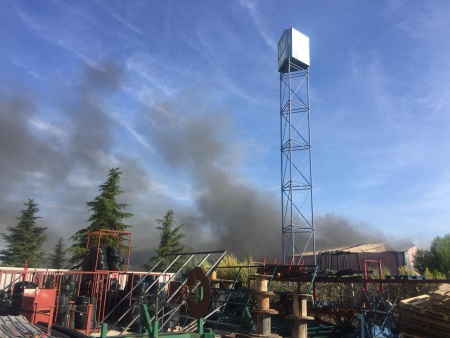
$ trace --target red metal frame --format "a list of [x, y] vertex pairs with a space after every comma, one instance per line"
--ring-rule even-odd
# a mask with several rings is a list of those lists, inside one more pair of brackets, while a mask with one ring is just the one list
[[41, 289], [37, 288], [35, 289], [24, 289], [23, 299], [21, 305], [21, 315], [25, 316], [32, 324], [36, 324], [39, 321], [46, 322], [51, 325], [54, 315], [56, 295], [56, 289]]
[[[105, 270], [96, 272], [90, 271], [45, 269], [28, 269], [27, 271], [10, 268], [2, 268], [0, 271], [0, 289], [13, 291], [16, 282], [26, 281], [35, 283], [38, 289], [28, 289], [31, 291], [42, 289], [39, 291], [51, 290], [55, 290], [56, 294], [59, 295], [62, 287], [64, 276], [69, 275], [72, 281], [77, 283], [76, 295], [96, 296], [97, 306], [97, 320], [101, 320], [105, 316], [106, 306], [106, 294], [112, 282], [112, 278], [116, 278], [123, 283], [128, 280], [129, 272], [117, 271], [109, 271]], [[28, 309], [32, 315], [32, 319], [41, 316], [44, 311], [49, 318], [49, 323], [54, 323], [56, 319], [56, 313], [55, 308], [58, 308], [59, 298], [58, 296], [52, 305], [48, 302], [45, 307], [46, 311], [41, 310], [42, 306], [38, 306], [34, 309]], [[49, 276], [54, 276], [51, 285], [47, 285], [51, 289], [46, 289], [46, 281], [49, 279]], [[93, 281], [82, 290], [82, 282], [87, 279]], [[40, 318], [39, 320], [46, 322], [48, 320]]]
[[[367, 279], [368, 281], [367, 266], [367, 262], [370, 262], [377, 263], [378, 267], [379, 276], [379, 280], [382, 280], [382, 269], [381, 260], [373, 260], [363, 259], [363, 263], [364, 281], [364, 288], [367, 293], [368, 291], [368, 284]], [[380, 287], [380, 292], [383, 292], [384, 288], [383, 283], [381, 282], [379, 283]]]
[[86, 253], [88, 253], [90, 248], [90, 242], [91, 236], [97, 236], [97, 254], [95, 264], [95, 271], [101, 271], [97, 270], [98, 256], [99, 249], [101, 245], [101, 240], [103, 236], [116, 236], [116, 245], [117, 249], [121, 243], [122, 236], [128, 236], [128, 249], [127, 256], [126, 265], [122, 271], [128, 271], [129, 267], [130, 259], [131, 248], [132, 238], [132, 233], [130, 232], [121, 231], [105, 229], [101, 229], [98, 231], [89, 232], [87, 240]]

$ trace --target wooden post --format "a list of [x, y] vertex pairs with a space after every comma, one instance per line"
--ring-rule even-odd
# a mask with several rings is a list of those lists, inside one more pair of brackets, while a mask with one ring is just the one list
[[299, 294], [295, 293], [292, 294], [293, 298], [293, 319], [292, 338], [307, 338], [307, 322], [315, 319], [307, 315], [307, 300], [310, 295], [306, 294]]
[[270, 276], [260, 275], [256, 275], [256, 286], [257, 290], [253, 292], [257, 301], [257, 309], [251, 311], [257, 314], [256, 334], [264, 336], [271, 336], [271, 315], [279, 313], [276, 310], [270, 309], [270, 302], [269, 297], [275, 294], [268, 290], [268, 281]]

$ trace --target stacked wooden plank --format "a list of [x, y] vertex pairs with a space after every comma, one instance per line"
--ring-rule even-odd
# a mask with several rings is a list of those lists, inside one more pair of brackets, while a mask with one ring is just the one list
[[450, 337], [450, 284], [444, 284], [436, 291], [428, 295], [424, 295], [403, 300], [399, 303], [395, 311], [398, 316], [400, 325], [402, 329], [402, 337]]

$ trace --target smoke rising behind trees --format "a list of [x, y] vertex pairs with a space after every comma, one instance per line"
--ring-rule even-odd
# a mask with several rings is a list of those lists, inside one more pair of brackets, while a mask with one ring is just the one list
[[[280, 257], [281, 243], [279, 190], [266, 190], [258, 186], [249, 174], [242, 170], [249, 149], [227, 111], [211, 111], [211, 107], [204, 104], [196, 93], [186, 93], [175, 100], [139, 105], [133, 121], [123, 121], [120, 110], [129, 107], [117, 107], [117, 98], [123, 90], [127, 74], [123, 66], [110, 60], [105, 60], [94, 66], [86, 65], [74, 87], [55, 89], [55, 101], [42, 103], [38, 95], [31, 90], [14, 90], [0, 93], [0, 155], [2, 159], [1, 173], [0, 219], [2, 230], [13, 223], [22, 199], [33, 198], [41, 204], [42, 223], [49, 227], [49, 249], [62, 236], [66, 237], [85, 227], [88, 216], [85, 203], [96, 195], [97, 188], [111, 167], [116, 166], [123, 170], [123, 202], [131, 205], [130, 210], [135, 216], [130, 222], [133, 226], [133, 247], [138, 251], [150, 250], [158, 244], [154, 221], [171, 208], [175, 211], [176, 223], [185, 223], [186, 244], [196, 250], [213, 249], [226, 249], [241, 257], [251, 255], [256, 259]], [[386, 241], [385, 235], [365, 225], [355, 225], [343, 218], [328, 214], [316, 218], [316, 236], [318, 249], [375, 241]], [[143, 157], [130, 145], [133, 138], [138, 138], [140, 147], [147, 152]], [[50, 117], [43, 118], [42, 109], [52, 109]]]

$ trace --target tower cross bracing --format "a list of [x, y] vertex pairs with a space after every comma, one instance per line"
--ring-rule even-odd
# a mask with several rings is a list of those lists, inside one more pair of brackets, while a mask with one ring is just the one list
[[[307, 64], [292, 56], [293, 41], [283, 42], [282, 48], [290, 48], [285, 59], [279, 59], [280, 85], [280, 122], [281, 150], [282, 240], [283, 263], [291, 263], [300, 264], [306, 251], [311, 251], [315, 258], [315, 244], [313, 210], [312, 181], [311, 134], [310, 121], [309, 74], [309, 43]], [[292, 29], [286, 30], [279, 44], [279, 56], [284, 53], [280, 49], [280, 45], [285, 36], [287, 30], [287, 38], [291, 39], [298, 32]]]

